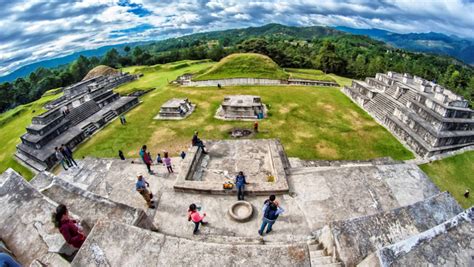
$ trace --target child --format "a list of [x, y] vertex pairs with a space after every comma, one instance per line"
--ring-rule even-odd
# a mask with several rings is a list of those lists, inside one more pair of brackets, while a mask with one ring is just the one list
[[157, 160], [157, 164], [163, 164], [163, 163], [160, 153], [158, 153], [157, 155], [156, 162]]
[[186, 155], [186, 154], [183, 150], [180, 155], [182, 159], [184, 159]]
[[165, 166], [166, 166], [169, 173], [173, 173], [173, 171], [171, 163], [171, 159], [168, 155], [168, 152], [165, 152], [164, 155], [164, 161], [163, 159]]
[[188, 215], [188, 221], [192, 221], [195, 225], [194, 229], [193, 234], [197, 234], [199, 230], [199, 224], [205, 225], [208, 223], [203, 221], [203, 220], [206, 216], [206, 213], [203, 213], [202, 217], [197, 210], [197, 206], [194, 203], [189, 206]]

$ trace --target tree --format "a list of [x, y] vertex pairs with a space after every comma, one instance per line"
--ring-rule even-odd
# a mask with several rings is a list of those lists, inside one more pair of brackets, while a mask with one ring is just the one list
[[30, 91], [30, 83], [24, 79], [23, 78], [19, 78], [14, 81], [15, 94], [15, 101], [17, 104], [21, 104], [28, 103], [30, 99], [29, 95]]
[[82, 55], [72, 63], [69, 67], [69, 71], [72, 75], [74, 77], [74, 81], [76, 82], [82, 80], [82, 78], [86, 75], [89, 70], [89, 60], [85, 57]]
[[225, 52], [222, 46], [220, 45], [218, 45], [213, 47], [208, 51], [208, 55], [207, 57], [214, 61], [218, 61], [225, 56]]
[[125, 46], [123, 50], [126, 52], [127, 55], [130, 51], [132, 49], [128, 46]]
[[12, 106], [12, 101], [11, 101], [13, 97], [13, 88], [12, 84], [8, 83], [4, 83], [0, 84], [0, 112], [4, 112], [5, 111]]
[[101, 64], [109, 66], [115, 68], [119, 67], [119, 58], [120, 56], [118, 52], [115, 48], [113, 48], [108, 51], [107, 52], [102, 59]]
[[315, 63], [316, 67], [322, 70], [326, 73], [334, 73], [339, 74], [344, 73], [345, 67], [344, 61], [335, 53], [335, 47], [330, 41], [324, 41], [323, 45], [319, 51], [318, 55], [316, 58]]

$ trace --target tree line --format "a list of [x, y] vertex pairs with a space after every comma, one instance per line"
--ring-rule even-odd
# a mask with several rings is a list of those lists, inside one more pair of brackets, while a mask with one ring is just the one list
[[330, 35], [309, 39], [273, 33], [261, 36], [234, 36], [230, 34], [213, 34], [211, 40], [208, 35], [196, 35], [202, 37], [189, 37], [177, 38], [134, 47], [127, 46], [122, 49], [111, 49], [102, 57], [88, 57], [81, 56], [70, 64], [52, 69], [39, 68], [26, 77], [18, 78], [14, 82], [0, 84], [0, 113], [18, 105], [28, 103], [40, 98], [46, 91], [55, 88], [67, 86], [79, 81], [94, 67], [102, 64], [117, 68], [135, 65], [149, 65], [162, 64], [187, 59], [195, 60], [204, 59], [210, 59], [217, 61], [231, 53], [242, 52], [253, 52], [267, 55], [282, 67], [321, 69], [325, 72], [360, 79], [390, 70], [402, 73], [406, 72], [435, 81], [461, 95], [473, 103], [474, 97], [474, 69], [459, 62], [452, 58], [443, 56], [409, 52], [404, 50], [390, 47], [383, 43], [363, 36], [349, 35]]

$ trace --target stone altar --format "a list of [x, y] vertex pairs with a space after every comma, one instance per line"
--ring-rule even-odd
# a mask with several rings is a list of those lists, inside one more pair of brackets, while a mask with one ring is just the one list
[[267, 110], [265, 105], [261, 102], [261, 98], [259, 96], [247, 95], [231, 95], [225, 97], [221, 105], [218, 109], [215, 117], [219, 119], [232, 120], [248, 120], [263, 119], [266, 115]]
[[160, 120], [178, 120], [183, 119], [191, 115], [197, 105], [191, 103], [187, 98], [172, 98], [166, 102], [161, 106], [159, 114], [153, 119]]

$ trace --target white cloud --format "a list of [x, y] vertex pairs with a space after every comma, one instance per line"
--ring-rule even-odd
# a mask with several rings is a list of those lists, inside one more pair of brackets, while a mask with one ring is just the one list
[[[319, 25], [337, 25], [364, 28], [373, 27], [400, 32], [426, 32], [431, 31], [470, 37], [474, 36], [474, 2], [459, 0], [442, 0], [424, 1], [402, 0], [348, 0], [344, 1], [330, 0], [323, 1], [305, 0], [246, 1], [234, 0], [187, 0], [181, 1], [159, 0], [130, 0], [131, 5], [118, 4], [119, 0], [60, 0], [46, 1], [42, 0], [18, 1], [3, 2], [0, 11], [0, 75], [4, 75], [24, 65], [37, 61], [68, 54], [79, 50], [90, 49], [109, 44], [165, 38], [188, 33], [249, 26], [255, 26], [271, 23], [279, 23], [304, 26]], [[145, 24], [155, 27], [134, 31], [123, 31]], [[114, 32], [122, 32], [123, 34], [111, 34]]]

